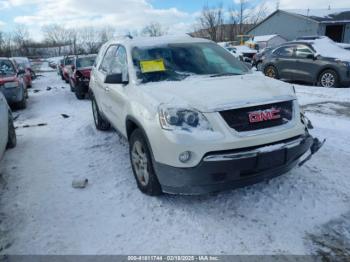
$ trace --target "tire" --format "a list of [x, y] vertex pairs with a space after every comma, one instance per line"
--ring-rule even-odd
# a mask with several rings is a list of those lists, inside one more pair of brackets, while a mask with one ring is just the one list
[[65, 80], [65, 79], [62, 73], [60, 73], [61, 79], [64, 80]]
[[75, 88], [72, 80], [71, 79], [69, 80], [70, 90], [71, 92], [75, 92]]
[[129, 145], [129, 150], [130, 160], [132, 168], [133, 173], [140, 191], [150, 196], [157, 196], [163, 193], [159, 182], [153, 167], [152, 157], [145, 137], [140, 129], [136, 129], [130, 136]]
[[279, 77], [278, 72], [275, 66], [271, 65], [269, 65], [265, 67], [264, 70], [264, 74], [269, 77], [276, 79], [280, 78]]
[[27, 103], [26, 98], [27, 100], [26, 95], [24, 90], [23, 92], [23, 96], [21, 101], [17, 103], [16, 102], [16, 107], [19, 109], [25, 109], [27, 107]]
[[75, 94], [78, 100], [83, 100], [85, 97], [85, 93], [82, 86], [78, 84], [75, 88]]
[[92, 108], [94, 120], [95, 125], [98, 130], [105, 131], [110, 129], [110, 123], [106, 120], [104, 119], [100, 113], [100, 111], [97, 104], [95, 99], [93, 97], [92, 102]]
[[339, 78], [337, 74], [334, 70], [328, 69], [321, 73], [318, 79], [318, 86], [324, 87], [331, 88], [339, 87]]
[[10, 149], [15, 147], [17, 143], [17, 141], [15, 129], [11, 112], [9, 112], [8, 129], [8, 136], [7, 149]]

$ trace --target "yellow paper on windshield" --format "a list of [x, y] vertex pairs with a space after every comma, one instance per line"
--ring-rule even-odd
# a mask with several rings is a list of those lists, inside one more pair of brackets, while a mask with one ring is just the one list
[[142, 73], [160, 72], [167, 70], [165, 68], [165, 67], [163, 59], [156, 59], [158, 60], [154, 60], [140, 61], [140, 64]]

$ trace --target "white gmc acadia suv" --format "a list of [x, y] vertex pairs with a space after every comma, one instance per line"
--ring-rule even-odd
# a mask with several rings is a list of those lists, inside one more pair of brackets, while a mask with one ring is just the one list
[[261, 75], [254, 74], [244, 65], [223, 48], [211, 41], [184, 36], [184, 37], [133, 38], [127, 37], [108, 42], [101, 48], [92, 71], [90, 84], [93, 114], [96, 127], [100, 130], [107, 130], [112, 126], [128, 139], [130, 146], [130, 159], [139, 190], [150, 195], [157, 195], [163, 193], [199, 194], [247, 185], [285, 173], [299, 163], [299, 159], [311, 148], [311, 155], [318, 150], [322, 143], [310, 136], [307, 127], [308, 121], [300, 111], [293, 86]]

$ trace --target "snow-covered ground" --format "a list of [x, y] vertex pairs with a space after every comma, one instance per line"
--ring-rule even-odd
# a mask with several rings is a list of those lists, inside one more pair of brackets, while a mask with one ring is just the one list
[[[54, 72], [47, 72], [35, 81], [29, 95], [28, 109], [15, 112], [18, 138], [18, 145], [15, 149], [7, 151], [0, 165], [0, 254], [203, 254], [312, 254], [320, 247], [313, 244], [317, 236], [323, 239], [327, 238], [329, 225], [342, 221], [343, 227], [336, 226], [340, 236], [350, 241], [350, 223], [348, 219], [342, 219], [350, 210], [350, 89], [328, 89], [306, 86], [296, 86], [299, 98], [315, 127], [313, 134], [328, 140], [319, 153], [303, 166], [270, 181], [240, 189], [203, 196], [181, 196], [165, 195], [157, 198], [145, 196], [137, 189], [129, 162], [127, 142], [114, 131], [100, 132], [95, 129], [89, 100], [79, 101]], [[85, 189], [73, 189], [71, 183], [74, 178], [89, 178], [89, 183]], [[65, 119], [62, 114], [70, 116]]]

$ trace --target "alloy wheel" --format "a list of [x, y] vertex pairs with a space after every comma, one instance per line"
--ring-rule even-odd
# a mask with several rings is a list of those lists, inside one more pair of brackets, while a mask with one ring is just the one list
[[322, 75], [321, 80], [321, 85], [324, 87], [334, 87], [335, 81], [336, 81], [335, 76], [331, 73], [326, 73]]
[[132, 164], [134, 168], [137, 178], [141, 185], [145, 186], [148, 184], [150, 175], [149, 176], [148, 167], [148, 160], [147, 155], [145, 149], [140, 141], [135, 141], [132, 148], [131, 154], [132, 160]]

